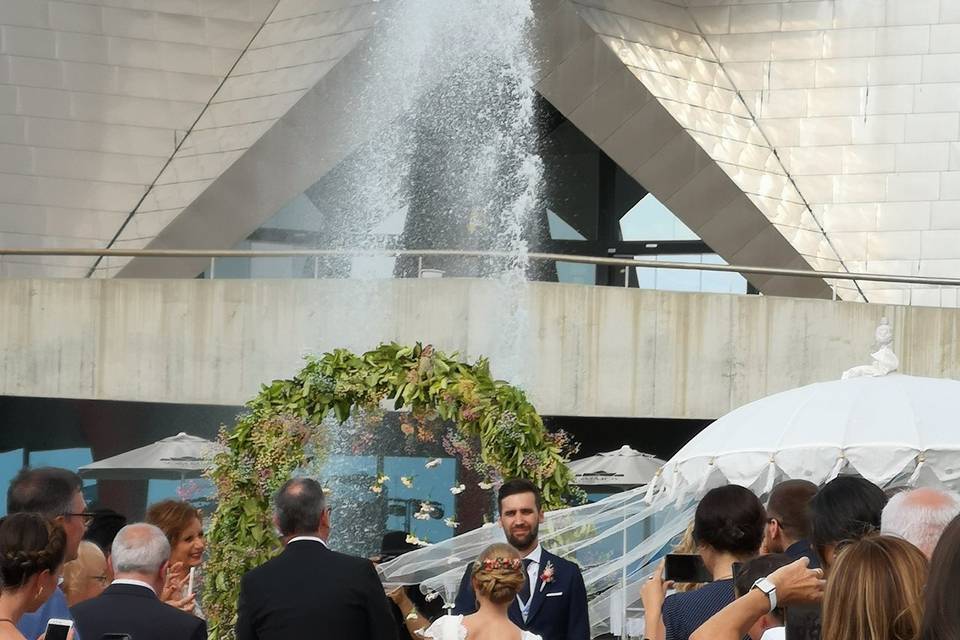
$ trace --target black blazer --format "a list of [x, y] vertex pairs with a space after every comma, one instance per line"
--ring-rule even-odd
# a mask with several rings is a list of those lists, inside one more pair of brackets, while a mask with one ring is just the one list
[[304, 540], [289, 543], [281, 554], [244, 575], [241, 581], [236, 629], [236, 640], [397, 640], [397, 631], [382, 584], [371, 562], [332, 551], [318, 541]]
[[77, 604], [71, 610], [77, 632], [82, 639], [99, 640], [105, 633], [128, 633], [133, 640], [205, 640], [207, 636], [206, 624], [202, 619], [161, 602], [152, 590], [138, 585], [112, 584], [100, 596]]
[[[590, 640], [590, 628], [585, 587], [581, 571], [577, 565], [542, 549], [539, 569], [542, 574], [548, 562], [552, 563], [554, 570], [553, 580], [546, 583], [542, 582], [539, 575], [533, 592], [528, 619], [524, 622], [517, 598], [508, 609], [509, 619], [520, 628], [541, 636], [545, 640]], [[477, 611], [476, 599], [471, 580], [473, 563], [471, 563], [463, 576], [454, 609], [455, 614], [469, 615]]]

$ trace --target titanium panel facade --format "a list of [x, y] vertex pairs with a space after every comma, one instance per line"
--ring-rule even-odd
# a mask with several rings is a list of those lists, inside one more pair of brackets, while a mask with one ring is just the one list
[[[0, 243], [8, 247], [143, 247], [190, 203], [364, 36], [374, 14], [370, 0], [101, 0], [4, 0], [0, 5]], [[0, 257], [0, 276], [85, 277], [97, 261], [86, 258], [43, 258]], [[110, 275], [123, 265], [101, 261], [93, 275]]]
[[[537, 19], [531, 38], [540, 64], [537, 90], [730, 263], [955, 277], [960, 262], [960, 0], [825, 0], [745, 2], [736, 0], [534, 0]], [[341, 64], [377, 23], [377, 2], [366, 0], [181, 0], [166, 2], [7, 0], [0, 7], [0, 239], [7, 246], [107, 246], [140, 247], [231, 246], [362, 141], [345, 139], [336, 126], [348, 87], [361, 65]], [[956, 290], [761, 278], [751, 280], [763, 293], [826, 296], [832, 284], [844, 299], [956, 307]], [[0, 275], [84, 276], [93, 264], [88, 259], [0, 260]], [[101, 260], [94, 276], [165, 275], [158, 263], [117, 260]], [[240, 198], [245, 182], [262, 175], [280, 181], [273, 192]], [[286, 132], [252, 149], [279, 120]], [[289, 110], [309, 92], [314, 97], [291, 118]], [[297, 141], [310, 126], [321, 130]], [[224, 173], [245, 159], [232, 178]]]
[[[910, 275], [955, 276], [960, 268], [960, 60], [960, 3], [955, 0], [855, 0], [738, 2], [733, 0], [688, 0], [684, 2], [574, 0], [579, 14], [641, 83], [692, 137], [809, 265], [817, 269], [865, 271]], [[871, 302], [956, 306], [957, 291], [859, 282], [864, 297]], [[744, 263], [722, 240], [713, 239], [675, 211], [730, 263]], [[731, 217], [720, 213], [717, 227], [732, 237], [742, 237]], [[847, 299], [861, 299], [848, 283], [837, 283], [839, 295]]]

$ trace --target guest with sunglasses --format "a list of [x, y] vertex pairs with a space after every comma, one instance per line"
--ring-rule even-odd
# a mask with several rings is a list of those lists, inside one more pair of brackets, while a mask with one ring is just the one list
[[[21, 513], [38, 513], [65, 532], [64, 561], [68, 562], [77, 558], [78, 548], [87, 526], [94, 515], [86, 512], [86, 504], [81, 491], [82, 485], [81, 479], [74, 473], [65, 469], [49, 467], [35, 469], [23, 468], [11, 481], [7, 494], [8, 514]], [[50, 618], [72, 619], [65, 594], [58, 585], [50, 597], [36, 612], [25, 614], [16, 626], [27, 640], [35, 640], [43, 634]]]

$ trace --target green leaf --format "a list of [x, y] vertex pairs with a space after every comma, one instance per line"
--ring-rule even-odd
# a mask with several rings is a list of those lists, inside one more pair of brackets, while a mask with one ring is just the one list
[[250, 497], [243, 501], [243, 510], [246, 515], [250, 518], [255, 518], [258, 514], [260, 512], [260, 508], [255, 498]]

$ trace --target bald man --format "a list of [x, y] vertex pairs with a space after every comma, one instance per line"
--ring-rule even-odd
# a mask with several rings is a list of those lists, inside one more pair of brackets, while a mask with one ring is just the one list
[[951, 491], [946, 491], [928, 488], [921, 488], [899, 493], [891, 498], [883, 510], [881, 524], [881, 532], [900, 537], [917, 546], [929, 559], [945, 528], [960, 512], [960, 495]]
[[108, 573], [106, 557], [100, 548], [90, 541], [85, 540], [80, 542], [77, 559], [64, 564], [62, 572], [63, 579], [61, 586], [67, 597], [68, 606], [72, 607], [79, 603], [98, 596], [103, 592], [110, 580]]

